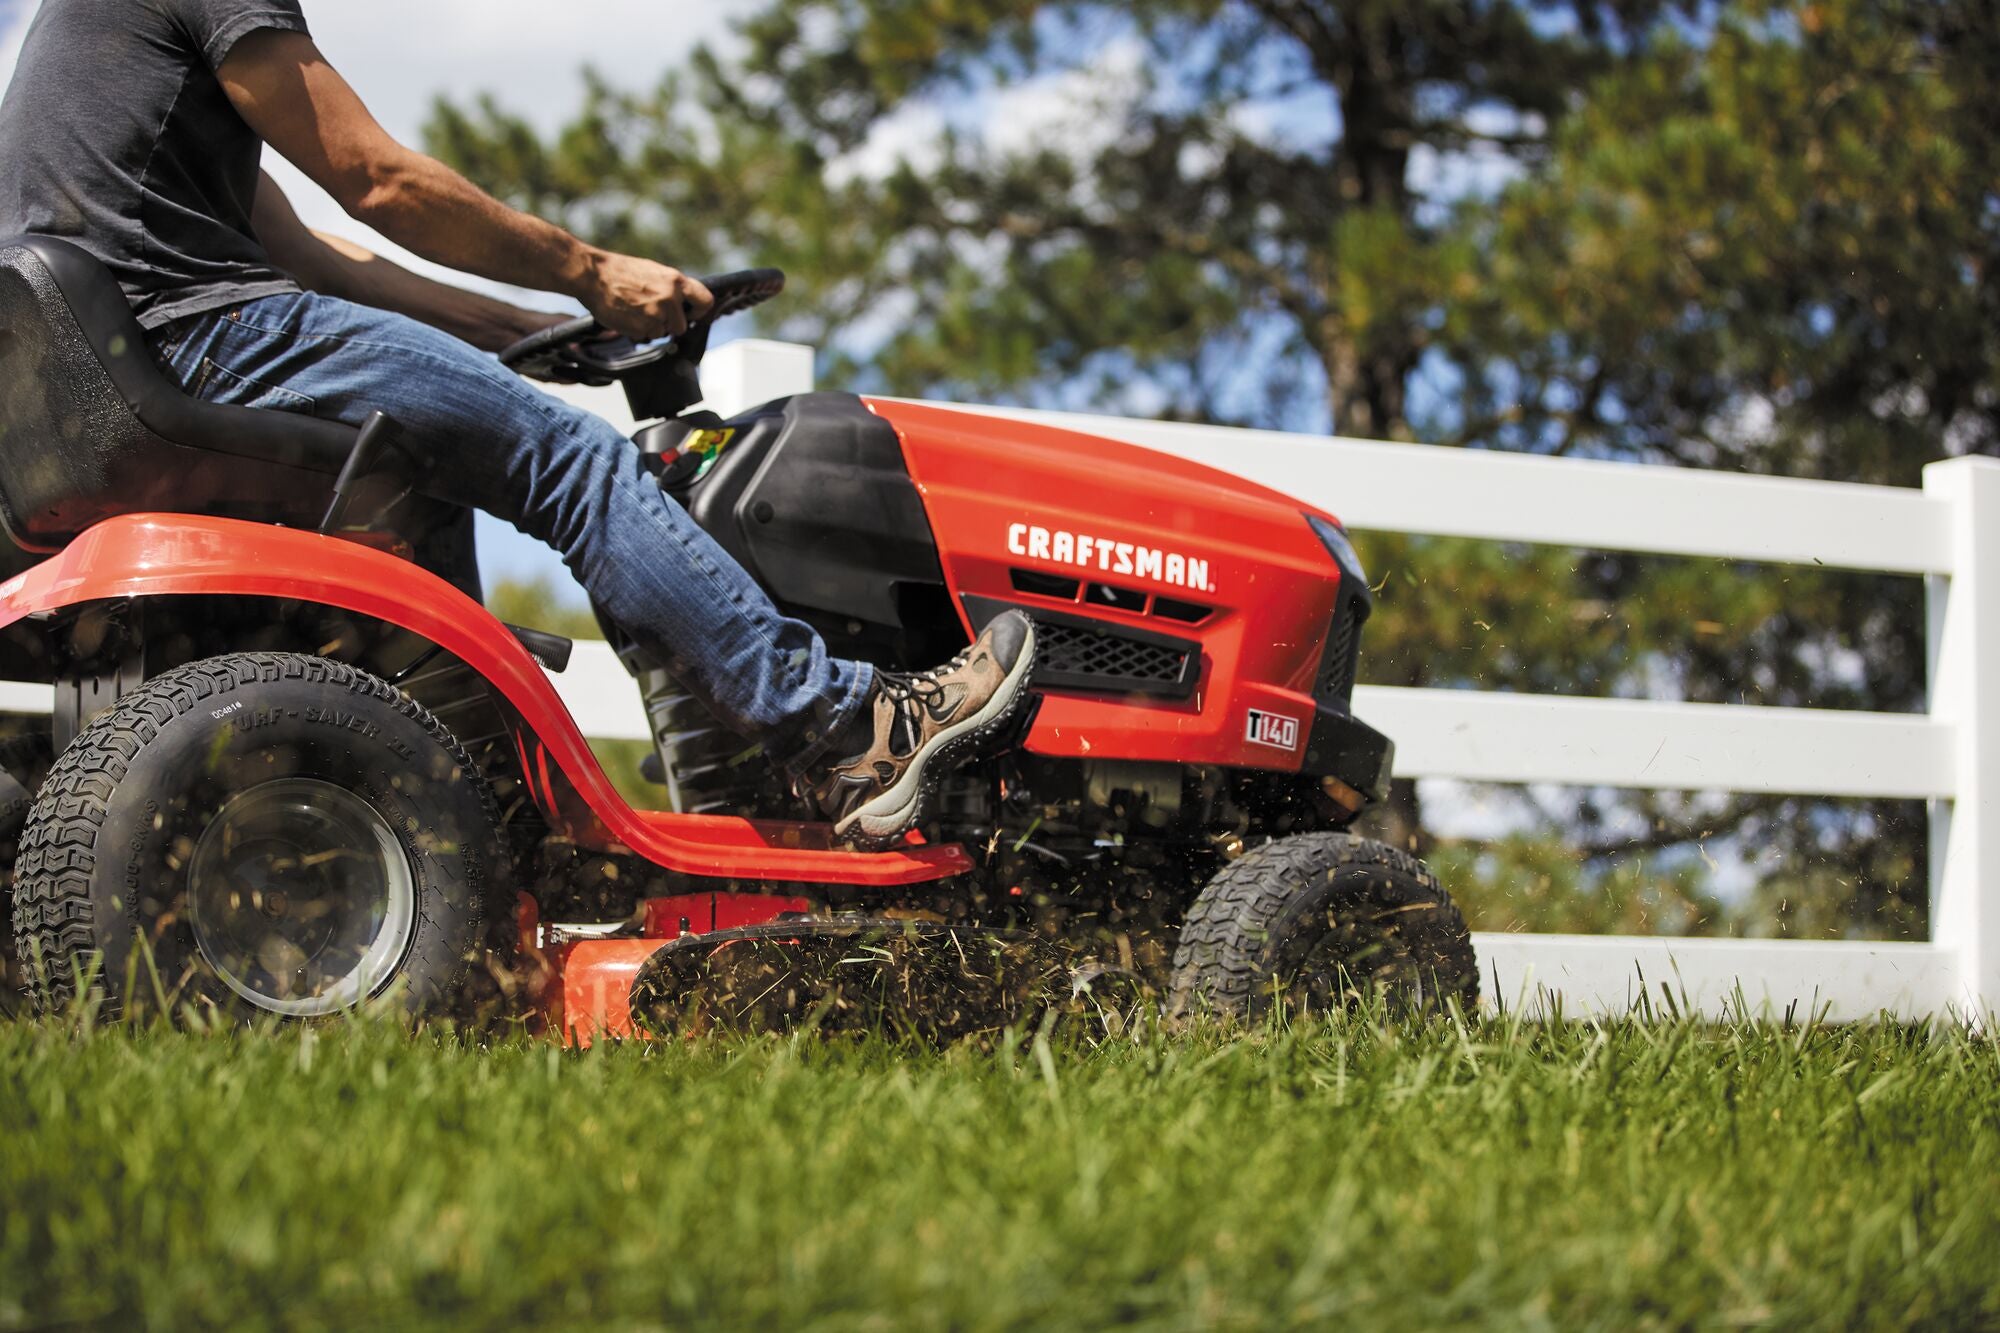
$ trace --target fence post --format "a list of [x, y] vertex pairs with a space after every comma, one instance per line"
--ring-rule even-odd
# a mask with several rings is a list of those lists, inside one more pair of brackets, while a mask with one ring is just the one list
[[1927, 465], [1922, 475], [1925, 494], [1950, 504], [1952, 574], [1927, 579], [1927, 626], [1931, 715], [1955, 726], [1956, 794], [1954, 801], [1931, 803], [1931, 933], [1934, 943], [1955, 955], [1960, 1001], [1969, 1016], [1979, 1020], [2000, 1009], [2000, 859], [2000, 681], [1994, 677], [2000, 670], [2000, 459], [1958, 458]]
[[763, 339], [740, 339], [715, 349], [703, 359], [700, 373], [705, 394], [703, 406], [726, 417], [773, 399], [814, 390], [814, 349], [809, 346]]

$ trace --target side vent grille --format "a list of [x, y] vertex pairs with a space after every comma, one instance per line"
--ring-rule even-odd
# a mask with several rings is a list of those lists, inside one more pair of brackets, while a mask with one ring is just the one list
[[1022, 568], [1009, 568], [1010, 585], [1017, 592], [1072, 602], [1080, 600], [1087, 604], [1104, 606], [1137, 614], [1145, 614], [1186, 624], [1199, 624], [1208, 619], [1214, 610], [1209, 606], [1106, 583], [1085, 584], [1079, 579]]
[[1366, 603], [1356, 597], [1343, 597], [1337, 605], [1331, 625], [1314, 695], [1320, 704], [1347, 711], [1357, 675], [1359, 630], [1368, 609]]
[[1011, 582], [1016, 591], [1067, 600], [1075, 600], [1080, 587], [1080, 580], [1017, 568], [1010, 570]]
[[1164, 618], [1190, 624], [1198, 624], [1206, 619], [1212, 610], [1207, 606], [1156, 595], [1151, 614]]
[[1138, 640], [1113, 631], [1104, 631], [1066, 623], [1037, 621], [1038, 650], [1034, 678], [1040, 684], [1121, 692], [1177, 693], [1186, 673], [1190, 654], [1186, 650]]
[[[1020, 607], [1030, 613], [1036, 625], [1036, 658], [1031, 681], [1038, 688], [1185, 699], [1192, 696], [1200, 675], [1201, 651], [1197, 642], [1035, 607]], [[970, 619], [978, 628], [1011, 605], [1000, 600], [967, 594], [964, 599]]]
[[1143, 613], [1147, 600], [1147, 593], [1094, 582], [1087, 587], [1084, 600], [1091, 604], [1106, 606], [1135, 613]]

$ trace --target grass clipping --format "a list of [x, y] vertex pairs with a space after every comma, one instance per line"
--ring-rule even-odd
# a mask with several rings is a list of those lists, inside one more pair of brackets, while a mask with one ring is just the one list
[[630, 1004], [635, 1024], [660, 1037], [812, 1031], [824, 1035], [874, 1035], [945, 1044], [1063, 1017], [1090, 1017], [1106, 1032], [1122, 1032], [1149, 997], [1137, 977], [1077, 956], [1072, 949], [1026, 932], [972, 929], [916, 920], [862, 922], [793, 922], [749, 927], [676, 941], [658, 950], [634, 978]]

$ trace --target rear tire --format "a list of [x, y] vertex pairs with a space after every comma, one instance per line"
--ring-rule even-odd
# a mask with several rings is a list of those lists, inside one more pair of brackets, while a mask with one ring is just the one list
[[1178, 1015], [1205, 1012], [1228, 1018], [1259, 1017], [1277, 1002], [1293, 1013], [1349, 1008], [1375, 994], [1392, 1007], [1421, 1010], [1441, 1008], [1452, 998], [1469, 1010], [1478, 1000], [1478, 966], [1462, 916], [1434, 875], [1417, 859], [1382, 844], [1339, 833], [1323, 832], [1286, 837], [1250, 851], [1223, 869], [1198, 896], [1185, 920], [1175, 958], [1169, 1010]]
[[197, 1001], [233, 1014], [312, 1018], [344, 1010], [402, 985], [401, 1007], [414, 1016], [450, 1008], [483, 944], [483, 918], [503, 856], [497, 808], [485, 779], [455, 738], [427, 711], [376, 677], [344, 664], [297, 654], [247, 653], [212, 658], [168, 671], [125, 696], [88, 726], [51, 769], [21, 837], [14, 900], [15, 930], [40, 1005], [58, 1007], [75, 997], [82, 957], [99, 955], [98, 984], [114, 1008]]
[[0, 903], [0, 1018], [18, 1013], [28, 977], [15, 948], [11, 919], [11, 898], [19, 839], [52, 759], [52, 738], [46, 731], [0, 738], [0, 887], [7, 895]]

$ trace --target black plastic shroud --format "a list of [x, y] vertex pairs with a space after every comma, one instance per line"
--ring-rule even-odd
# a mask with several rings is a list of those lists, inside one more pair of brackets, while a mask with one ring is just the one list
[[944, 585], [934, 537], [894, 429], [851, 394], [823, 392], [776, 400], [726, 424], [734, 432], [710, 473], [694, 486], [687, 503], [690, 514], [783, 605], [806, 608], [892, 629], [904, 629], [905, 588]]

